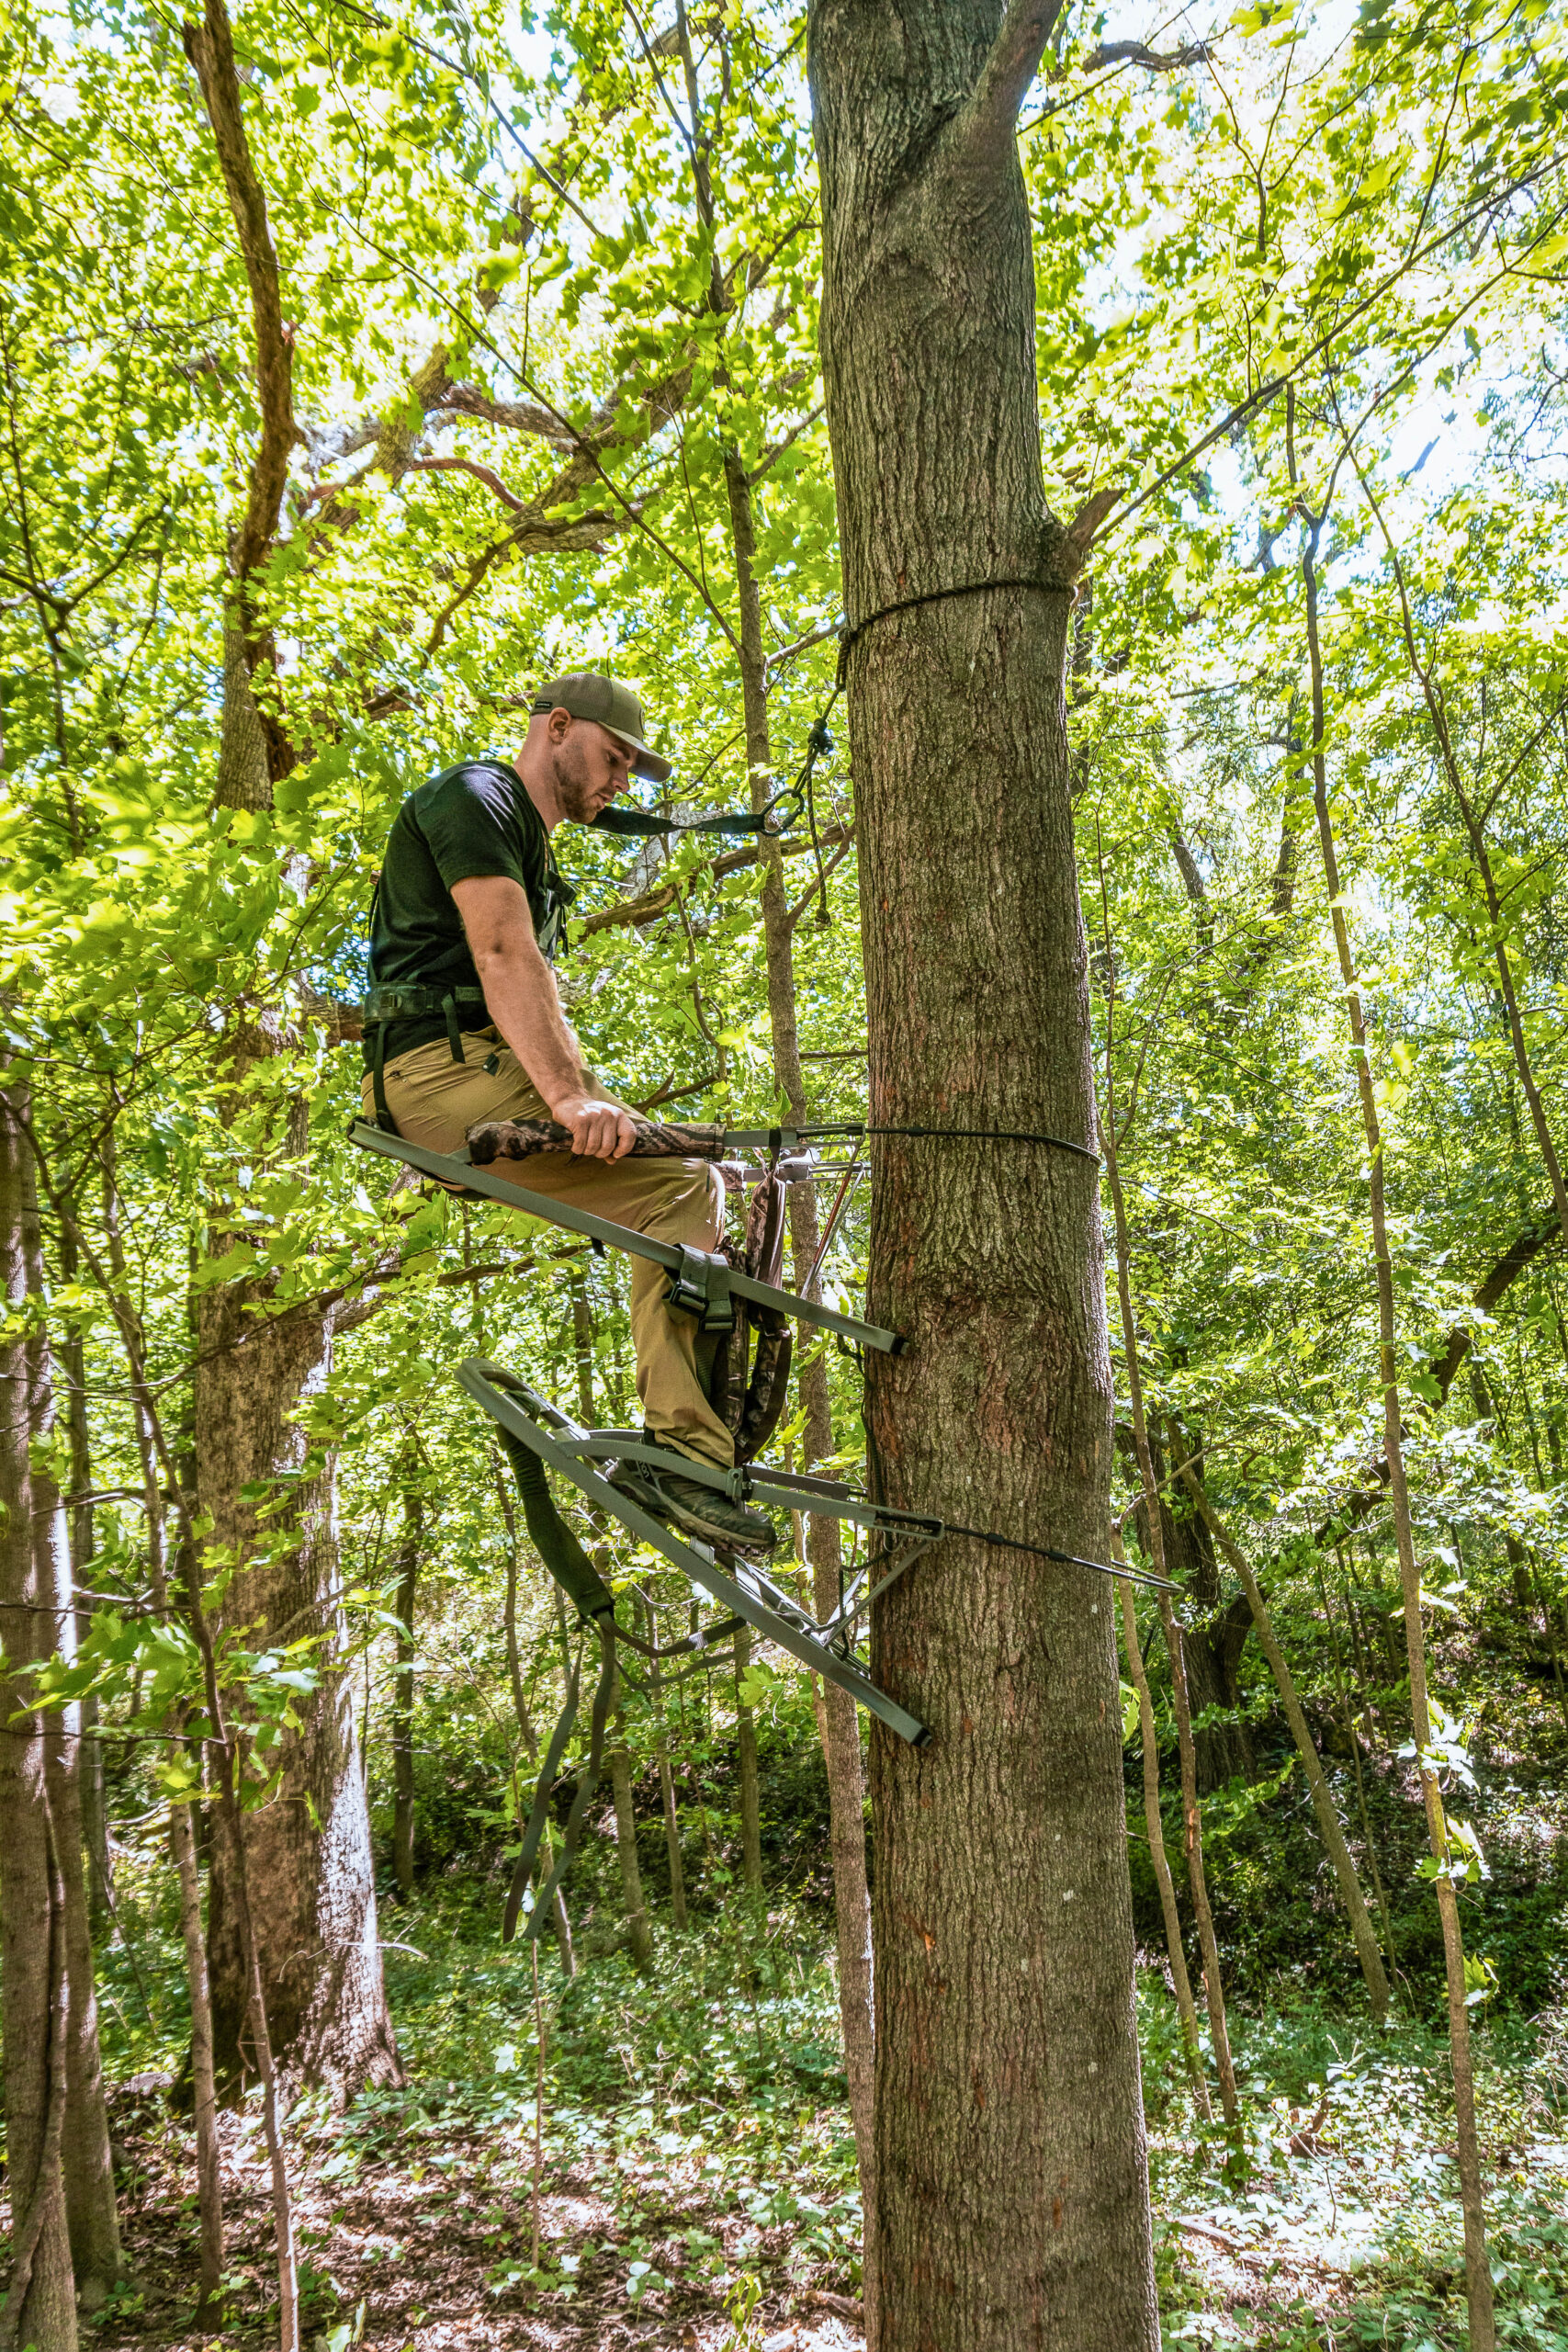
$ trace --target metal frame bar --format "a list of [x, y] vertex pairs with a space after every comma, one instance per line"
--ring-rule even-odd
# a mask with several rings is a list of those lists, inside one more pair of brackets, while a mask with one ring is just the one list
[[[721, 1606], [847, 1692], [897, 1734], [917, 1747], [930, 1739], [929, 1729], [883, 1692], [852, 1658], [827, 1645], [820, 1627], [760, 1570], [745, 1563], [729, 1575], [706, 1545], [674, 1533], [587, 1465], [597, 1434], [581, 1430], [558, 1408], [519, 1381], [513, 1392], [496, 1387], [482, 1359], [469, 1358], [457, 1369], [457, 1381], [481, 1408], [600, 1510], [610, 1512], [637, 1542], [651, 1546]], [[558, 1431], [558, 1440], [541, 1428], [520, 1400]], [[765, 1483], [757, 1481], [752, 1491], [764, 1493]]]
[[[440, 1154], [388, 1134], [364, 1119], [353, 1121], [348, 1138], [358, 1147], [412, 1168], [431, 1177], [585, 1236], [590, 1239], [647, 1259], [675, 1273], [680, 1270], [681, 1253], [675, 1247], [494, 1176], [457, 1155]], [[738, 1296], [889, 1354], [900, 1353], [906, 1343], [902, 1334], [861, 1321], [730, 1269], [728, 1286]]]

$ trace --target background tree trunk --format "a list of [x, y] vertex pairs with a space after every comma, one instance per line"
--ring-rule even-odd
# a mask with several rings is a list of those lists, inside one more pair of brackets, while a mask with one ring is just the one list
[[[647, 1969], [652, 1959], [652, 1939], [640, 1874], [631, 1784], [630, 1755], [626, 1743], [624, 1718], [617, 1704], [613, 1722], [613, 1744], [608, 1759], [614, 1799], [617, 1853], [631, 1957], [637, 1968]], [[617, 1673], [617, 1702], [621, 1694]]]
[[[47, 1342], [40, 1329], [0, 1346], [0, 1600], [11, 1671], [0, 1684], [0, 2019], [4, 2039], [7, 2176], [13, 2220], [11, 2287], [0, 2317], [0, 2341], [36, 2345], [40, 2352], [76, 2352], [78, 2337], [62, 2157], [66, 2091], [67, 1978], [63, 1892], [50, 1808], [43, 1721], [26, 1710], [25, 1668], [55, 1648], [51, 1592], [40, 1591], [33, 1513], [39, 1504], [29, 1446], [48, 1427]], [[38, 1223], [31, 1170], [14, 1098], [0, 1092], [0, 1265], [9, 1313], [37, 1309]]]
[[[347, 2099], [364, 2086], [395, 2084], [401, 2076], [384, 1996], [367, 1805], [357, 1758], [350, 1683], [333, 1663], [342, 1614], [333, 1599], [337, 1564], [331, 1469], [301, 1487], [288, 1510], [265, 1521], [265, 1555], [237, 1574], [223, 1603], [226, 1624], [263, 1624], [262, 1639], [324, 1633], [321, 1684], [299, 1706], [303, 1727], [282, 1739], [283, 1783], [274, 1802], [243, 1818], [251, 1898], [276, 2062], [284, 2075]], [[218, 1287], [203, 1295], [196, 1398], [199, 1503], [213, 1518], [213, 1540], [250, 1560], [258, 1547], [254, 1510], [239, 1494], [304, 1463], [305, 1437], [286, 1418], [306, 1388], [331, 1370], [332, 1320], [310, 1309], [268, 1320], [241, 1314], [250, 1285]], [[220, 1809], [215, 1812], [209, 1905], [209, 1951], [218, 2081], [226, 2098], [240, 2087], [240, 2039], [247, 2007], [246, 1969], [235, 1909], [230, 1830]], [[286, 1530], [299, 1536], [298, 1550], [278, 1551], [275, 1538]]]
[[196, 2135], [200, 2238], [198, 2321], [216, 2318], [221, 2308], [221, 2283], [224, 2268], [224, 2217], [214, 2067], [212, 2014], [202, 1923], [199, 1881], [191, 1806], [171, 1806], [171, 1838], [181, 1891], [181, 1917], [191, 2013], [191, 2074]]
[[1194, 1472], [1184, 1474], [1205, 1524], [1240, 1579], [1301, 1759], [1319, 1827], [1367, 1985], [1375, 2023], [1383, 2024], [1390, 2003], [1390, 1989], [1372, 1925], [1317, 1752], [1263, 1595], [1247, 1559], [1214, 1513]]
[[397, 1562], [398, 1584], [393, 1611], [399, 1621], [392, 1715], [394, 1789], [393, 1863], [399, 1894], [406, 1902], [413, 1891], [414, 1786], [412, 1732], [414, 1635], [413, 1623], [424, 1517], [423, 1498], [414, 1489], [405, 1488], [403, 1498], [403, 1528]]
[[[93, 1464], [86, 1408], [85, 1352], [79, 1331], [65, 1333], [59, 1347], [59, 1363], [65, 1399], [64, 1418], [69, 1440], [71, 1502], [67, 1517], [72, 1589], [92, 1580], [84, 1574], [96, 1551], [95, 1511], [91, 1502], [80, 1499], [93, 1492]], [[76, 1777], [87, 1870], [87, 1896], [90, 1928], [95, 1935], [108, 1926], [111, 1891], [102, 1745], [95, 1736], [99, 1713], [96, 1694], [79, 1702], [79, 1728], [84, 1736], [76, 1756]], [[61, 1272], [67, 1284], [76, 1279], [79, 1265], [73, 1233], [62, 1227], [59, 1238]], [[77, 1611], [78, 1637], [86, 1631], [89, 1611]]]
[[734, 1652], [739, 1793], [740, 1811], [743, 1883], [750, 1893], [760, 1895], [762, 1889], [757, 1742], [753, 1710], [741, 1695], [743, 1680], [750, 1664], [751, 1629], [742, 1626], [736, 1634]]
[[[66, 2104], [61, 2149], [71, 2251], [78, 2301], [88, 2313], [101, 2307], [123, 2270], [100, 2057], [81, 1792], [84, 1744], [82, 1709], [76, 1703], [42, 1717], [43, 1751], [61, 1901], [65, 1973], [64, 2046]], [[40, 1612], [29, 1621], [32, 1640], [15, 1654], [41, 1661], [56, 1650], [69, 1657], [75, 1651], [76, 1618], [67, 1515], [51, 1474], [40, 1460], [32, 1470], [30, 1533], [35, 1557], [33, 1589]], [[41, 1327], [28, 1338], [29, 1411], [35, 1446], [53, 1439], [56, 1419], [52, 1357], [49, 1333]], [[27, 1290], [42, 1304], [44, 1272], [35, 1172], [29, 1150], [21, 1185], [21, 1253]], [[0, 1623], [10, 1649], [19, 1627]], [[70, 1438], [73, 1463], [79, 1442]]]
[[[648, 1668], [671, 1887], [671, 1920], [677, 1932], [684, 1932], [688, 1924], [680, 1831], [671, 1764], [661, 1667], [657, 1657], [649, 1657]], [[660, 1634], [652, 1602], [645, 1603], [645, 1630], [649, 1643], [657, 1643]]]
[[[1142, 1750], [1142, 1774], [1145, 1823], [1152, 1867], [1161, 1902], [1168, 1960], [1186, 2057], [1198, 2111], [1206, 2120], [1212, 2110], [1203, 2068], [1198, 2021], [1187, 1964], [1175, 1886], [1165, 1845], [1160, 1802], [1157, 1740], [1152, 1701], [1141, 1650], [1131, 1585], [1123, 1581], [1119, 1589], [1129, 1674], [1138, 1697]], [[1122, 1557], [1118, 1543], [1114, 1556]]]
[[[1094, 1135], [1085, 945], [1077, 897], [1063, 685], [1073, 578], [1082, 549], [1047, 512], [1040, 475], [1030, 224], [1015, 144], [1017, 106], [1039, 62], [1050, 12], [972, 0], [816, 0], [809, 59], [824, 209], [823, 359], [851, 626], [901, 600], [976, 582], [1000, 584], [878, 620], [848, 647], [874, 1125], [1049, 1131], [1084, 1147]], [[872, 1729], [876, 1975], [876, 2181], [882, 2289], [875, 2352], [934, 2346], [1134, 2352], [1157, 2341], [1137, 2052], [1115, 1650], [1110, 1597], [1093, 1577], [952, 1537], [879, 1603], [873, 1636], [876, 1677], [932, 1728], [923, 1750]], [[1103, 1557], [1107, 1537], [1111, 1394], [1097, 1187], [1084, 1160], [1033, 1146], [881, 1141], [872, 1191], [870, 1314], [909, 1335], [908, 1351], [869, 1366], [873, 1476], [889, 1503]]]

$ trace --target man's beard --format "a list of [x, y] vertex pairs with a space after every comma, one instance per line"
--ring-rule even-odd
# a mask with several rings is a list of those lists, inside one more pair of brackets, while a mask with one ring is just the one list
[[599, 812], [599, 800], [590, 777], [584, 749], [569, 739], [552, 753], [553, 772], [558, 807], [568, 820], [583, 824], [591, 823]]

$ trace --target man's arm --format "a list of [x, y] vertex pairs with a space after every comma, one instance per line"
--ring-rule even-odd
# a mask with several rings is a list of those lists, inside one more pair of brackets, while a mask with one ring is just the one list
[[608, 1160], [625, 1156], [632, 1148], [636, 1131], [628, 1114], [590, 1092], [577, 1045], [562, 1016], [552, 970], [537, 947], [525, 890], [510, 876], [486, 876], [458, 881], [451, 885], [491, 1017], [545, 1101], [553, 1117], [572, 1133], [574, 1152]]

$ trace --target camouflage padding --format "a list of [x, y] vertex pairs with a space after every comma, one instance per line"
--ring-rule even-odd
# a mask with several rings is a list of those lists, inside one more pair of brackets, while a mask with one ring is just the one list
[[[473, 1165], [488, 1166], [497, 1159], [522, 1159], [540, 1152], [568, 1152], [572, 1148], [570, 1131], [560, 1124], [547, 1120], [487, 1122], [468, 1130], [467, 1142]], [[630, 1156], [700, 1159], [716, 1161], [723, 1159], [726, 1130], [712, 1125], [669, 1125], [636, 1121], [637, 1136]]]
[[[735, 1436], [738, 1464], [750, 1461], [777, 1426], [786, 1402], [794, 1338], [787, 1317], [776, 1309], [739, 1302], [732, 1329], [718, 1344], [709, 1381], [710, 1403]], [[785, 1187], [771, 1173], [750, 1193], [742, 1244], [721, 1238], [718, 1249], [737, 1269], [776, 1288], [781, 1282]], [[468, 1129], [467, 1138], [471, 1161], [478, 1166], [571, 1149], [570, 1130], [551, 1120], [487, 1122]], [[631, 1156], [701, 1159], [717, 1163], [729, 1193], [745, 1188], [743, 1168], [723, 1158], [727, 1130], [711, 1125], [663, 1125], [638, 1121]]]

